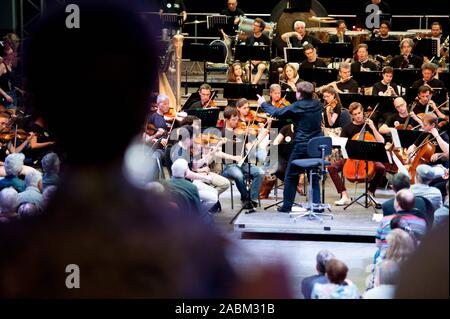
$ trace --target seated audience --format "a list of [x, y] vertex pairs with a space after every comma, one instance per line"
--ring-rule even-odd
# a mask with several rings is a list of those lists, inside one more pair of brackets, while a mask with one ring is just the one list
[[41, 173], [37, 172], [32, 172], [25, 176], [26, 189], [18, 195], [19, 200], [19, 204], [30, 203], [34, 204], [38, 209], [41, 213], [44, 209], [43, 197], [40, 188], [39, 190], [39, 185], [42, 181], [42, 177]]
[[5, 160], [4, 166], [6, 175], [3, 179], [0, 179], [0, 190], [7, 187], [11, 187], [15, 188], [19, 193], [25, 190], [26, 186], [25, 182], [18, 177], [19, 173], [23, 170], [23, 164], [25, 157], [22, 153], [15, 153], [7, 156]]
[[9, 222], [14, 220], [18, 218], [17, 209], [19, 205], [18, 196], [18, 192], [12, 187], [5, 187], [0, 192], [0, 223], [4, 223]]
[[311, 299], [311, 293], [313, 288], [316, 283], [322, 283], [320, 284], [330, 283], [326, 275], [326, 266], [329, 261], [336, 257], [332, 253], [327, 250], [322, 250], [317, 253], [316, 259], [316, 269], [318, 273], [312, 276], [306, 277], [302, 280], [301, 287], [302, 293], [305, 299]]
[[415, 184], [411, 186], [411, 190], [413, 194], [417, 196], [421, 196], [431, 201], [435, 209], [436, 209], [442, 206], [442, 195], [440, 191], [435, 187], [429, 186], [429, 183], [434, 179], [434, 175], [433, 170], [429, 165], [424, 164], [417, 166], [416, 173]]
[[55, 153], [48, 153], [42, 158], [41, 165], [43, 170], [42, 185], [43, 192], [47, 187], [52, 186], [58, 186], [59, 182], [60, 161], [58, 155]]
[[400, 270], [398, 265], [395, 261], [389, 260], [385, 260], [380, 263], [377, 267], [375, 275], [375, 287], [367, 291], [363, 295], [363, 299], [393, 299], [395, 292], [395, 288], [397, 281], [398, 275]]

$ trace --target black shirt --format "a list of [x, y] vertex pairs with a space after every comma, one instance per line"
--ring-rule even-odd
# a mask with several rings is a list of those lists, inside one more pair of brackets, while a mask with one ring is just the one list
[[160, 7], [161, 10], [166, 13], [175, 13], [179, 14], [184, 11], [186, 11], [186, 8], [183, 0], [162, 0]]
[[383, 38], [384, 37], [378, 36], [380, 35], [376, 36], [373, 36], [371, 39], [371, 40], [376, 41], [388, 41], [386, 40], [392, 41], [399, 40], [396, 37], [388, 34], [388, 36]]
[[[400, 117], [401, 116], [397, 113], [394, 113], [396, 114], [392, 114], [386, 121], [385, 124], [389, 127], [395, 127], [395, 126], [400, 124], [404, 124], [408, 118], [408, 116], [404, 118]], [[415, 127], [419, 125], [413, 118], [409, 118], [408, 125], [410, 125], [413, 127]]]
[[[339, 39], [338, 36], [333, 34], [329, 36], [329, 43], [339, 43]], [[351, 38], [350, 36], [346, 35], [344, 35], [344, 43], [352, 43]]]
[[230, 36], [234, 36], [236, 35], [235, 31], [236, 31], [238, 27], [239, 26], [234, 24], [235, 17], [244, 16], [244, 12], [239, 8], [236, 8], [235, 11], [231, 11], [227, 8], [221, 11], [221, 15], [225, 15], [228, 17], [227, 24], [223, 29], [223, 30], [226, 34]]
[[[383, 93], [387, 90], [388, 86], [384, 84], [381, 81], [374, 84], [372, 90], [372, 95], [377, 95], [375, 96], [381, 95], [378, 93], [383, 92]], [[398, 88], [396, 84], [391, 82], [390, 85], [394, 90], [394, 92], [398, 95], [399, 95], [398, 90]]]
[[254, 34], [253, 34], [246, 39], [246, 45], [270, 45], [270, 40], [263, 32], [257, 39]]
[[332, 113], [333, 115], [334, 113], [338, 114], [338, 116], [334, 124], [332, 125], [329, 124], [327, 115], [326, 110], [327, 107], [324, 108], [323, 115], [324, 126], [327, 128], [335, 128], [340, 127], [339, 125], [340, 123], [339, 118], [341, 114], [341, 110], [342, 108], [341, 104], [338, 104], [333, 108]]
[[337, 83], [337, 88], [343, 92], [350, 93], [358, 93], [358, 83], [353, 79], [351, 79], [343, 83]]
[[327, 67], [326, 63], [322, 60], [318, 58], [313, 62], [309, 62], [307, 59], [305, 60], [301, 63], [299, 68], [308, 68], [323, 67]]
[[315, 47], [317, 47], [320, 42], [321, 44], [321, 41], [319, 39], [307, 34], [301, 39], [303, 40], [297, 40], [299, 39], [295, 36], [291, 36], [289, 39], [290, 43], [291, 43], [292, 47], [301, 47], [307, 44], [307, 43], [311, 44]]
[[351, 72], [360, 72], [362, 67], [366, 69], [368, 69], [372, 71], [378, 71], [379, 69], [378, 65], [373, 62], [369, 60], [368, 60], [364, 62], [362, 62], [356, 61], [351, 64]]
[[[351, 122], [343, 128], [340, 136], [343, 137], [349, 138], [350, 139], [356, 134], [360, 133], [364, 124], [356, 125], [352, 122]], [[373, 133], [371, 129], [367, 124], [365, 130], [370, 133], [373, 134]]]
[[[427, 104], [422, 104], [419, 102], [416, 103], [415, 106], [414, 105], [414, 102], [413, 102], [410, 107], [410, 109], [414, 106], [414, 109], [413, 111], [417, 114], [421, 113], [425, 113], [427, 106]], [[428, 111], [429, 111], [433, 108], [430, 106], [432, 105], [428, 106]]]
[[415, 55], [411, 55], [408, 57], [408, 61], [405, 61], [404, 56], [402, 55], [396, 55], [391, 61], [389, 65], [394, 68], [416, 68], [420, 69], [423, 63], [423, 57]]

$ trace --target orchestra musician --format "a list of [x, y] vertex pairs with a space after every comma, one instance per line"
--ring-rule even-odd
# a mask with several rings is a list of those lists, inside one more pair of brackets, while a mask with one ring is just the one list
[[[390, 128], [397, 128], [408, 120], [408, 127], [410, 124], [411, 128], [418, 127], [422, 126], [422, 120], [412, 111], [408, 112], [407, 104], [405, 100], [401, 97], [397, 97], [393, 103], [395, 108], [397, 112], [390, 115], [383, 125], [379, 129], [379, 133], [386, 134], [390, 133]], [[409, 129], [406, 127], [402, 127], [402, 129]]]
[[414, 88], [418, 88], [423, 85], [427, 85], [431, 88], [446, 88], [446, 86], [444, 82], [434, 77], [436, 74], [437, 69], [434, 63], [424, 63], [421, 67], [422, 74], [423, 78], [418, 80], [414, 82], [413, 83], [411, 87]]
[[392, 82], [394, 70], [393, 68], [389, 66], [385, 66], [382, 70], [382, 75], [383, 79], [379, 82], [375, 83], [372, 88], [372, 95], [389, 96], [397, 96], [399, 95], [398, 88], [397, 84], [396, 84]]
[[302, 61], [299, 67], [300, 69], [305, 68], [323, 67], [327, 68], [327, 64], [321, 59], [317, 57], [317, 54], [316, 50], [312, 44], [307, 44], [305, 45], [304, 46], [304, 53], [306, 57], [306, 59]]
[[[164, 94], [159, 94], [157, 97], [157, 110], [148, 117], [148, 121], [147, 126], [152, 126], [152, 131], [145, 130], [144, 135], [144, 142], [147, 143], [155, 144], [168, 130], [167, 124], [164, 115], [168, 112], [170, 108], [169, 101], [169, 97]], [[164, 138], [160, 140], [162, 146], [166, 146], [168, 139]]]
[[[365, 131], [372, 133], [378, 143], [384, 143], [384, 138], [379, 132], [371, 119], [365, 119], [363, 107], [360, 103], [354, 102], [349, 105], [349, 110], [352, 117], [352, 122], [347, 125], [342, 129], [341, 136], [351, 139], [362, 130], [363, 126], [367, 121], [368, 127]], [[347, 191], [342, 179], [339, 175], [339, 172], [342, 171], [346, 160], [342, 159], [333, 163], [328, 169], [331, 178], [337, 190], [337, 192], [341, 194], [341, 199], [333, 203], [338, 206], [342, 206], [350, 204], [351, 198]], [[385, 166], [379, 162], [375, 162], [375, 174], [370, 182], [368, 190], [368, 194], [374, 197], [375, 192], [377, 187], [381, 182], [385, 173]]]
[[331, 83], [330, 85], [339, 93], [358, 93], [358, 84], [355, 80], [351, 78], [351, 67], [349, 63], [344, 62], [339, 65], [339, 74], [340, 80]]
[[234, 61], [236, 62], [232, 63], [228, 70], [227, 81], [227, 82], [232, 83], [246, 83], [248, 82], [245, 74], [243, 71], [241, 62], [237, 61]]
[[187, 14], [186, 7], [183, 0], [162, 0], [160, 4], [160, 14], [167, 13], [174, 13], [182, 16], [183, 21], [186, 21], [187, 18]]
[[[202, 145], [194, 145], [195, 140], [193, 126], [189, 125], [184, 125], [177, 130], [181, 133], [182, 139], [172, 146], [170, 153], [170, 161], [168, 161], [168, 167], [179, 158], [183, 158], [188, 162], [189, 170], [185, 177], [189, 180], [191, 180], [198, 189], [203, 208], [212, 213], [219, 212], [221, 209], [221, 205], [218, 198], [220, 194], [227, 190], [229, 186], [228, 180], [222, 176], [211, 171], [209, 167], [211, 157], [209, 153], [201, 154], [202, 149]], [[217, 143], [221, 143], [221, 141], [217, 141]]]
[[437, 116], [433, 113], [428, 113], [424, 115], [422, 120], [423, 124], [423, 133], [407, 150], [407, 154], [410, 155], [414, 153], [424, 140], [428, 134], [425, 133], [430, 133], [434, 139], [431, 143], [440, 146], [441, 152], [437, 152], [431, 156], [431, 162], [425, 164], [435, 164], [439, 163], [448, 168], [449, 137], [446, 131], [440, 132], [437, 127], [438, 121]]
[[338, 20], [336, 24], [336, 35], [330, 35], [329, 40], [330, 43], [351, 43], [351, 37], [345, 34], [347, 28], [346, 24], [344, 20]]
[[[297, 102], [283, 108], [277, 108], [266, 102], [263, 96], [258, 96], [258, 102], [264, 111], [277, 118], [289, 118], [293, 120], [295, 130], [294, 147], [289, 160], [284, 181], [285, 183], [283, 204], [277, 211], [286, 213], [290, 212], [294, 203], [296, 193], [296, 189], [299, 181], [299, 175], [304, 172], [298, 171], [296, 167], [292, 165], [292, 160], [299, 159], [308, 158], [307, 151], [307, 144], [313, 137], [322, 136], [321, 121], [323, 105], [319, 100], [313, 99], [314, 87], [312, 83], [304, 81], [297, 84]], [[313, 191], [312, 197], [314, 203], [320, 203], [320, 188], [318, 176], [314, 175], [312, 183]]]
[[351, 65], [351, 72], [372, 71], [378, 71], [379, 69], [378, 65], [369, 59], [368, 50], [368, 45], [364, 43], [357, 45], [356, 54], [357, 60], [354, 61]]
[[228, 17], [227, 23], [223, 29], [219, 29], [223, 37], [224, 43], [229, 43], [230, 47], [234, 44], [233, 42], [235, 41], [237, 28], [240, 22], [240, 17], [244, 17], [245, 14], [242, 9], [237, 7], [239, 1], [235, 0], [227, 0], [227, 8], [222, 10], [220, 14]]
[[281, 35], [281, 39], [288, 44], [289, 47], [301, 47], [309, 43], [316, 47], [321, 41], [317, 38], [306, 33], [306, 23], [300, 20], [296, 20], [293, 24], [294, 31], [290, 31], [285, 33]]
[[283, 67], [282, 77], [285, 81], [280, 83], [283, 90], [290, 91], [296, 91], [296, 84], [302, 81], [299, 76], [296, 66], [292, 63], [288, 63]]
[[[269, 37], [264, 34], [263, 31], [265, 28], [265, 22], [260, 18], [256, 18], [253, 24], [253, 34], [246, 39], [245, 44], [249, 46], [265, 45], [270, 46], [270, 41]], [[246, 66], [246, 70], [249, 78], [251, 78], [251, 84], [257, 84], [261, 78], [263, 74], [265, 69], [269, 67], [268, 61], [251, 61], [250, 66]], [[251, 77], [250, 74], [255, 66], [257, 68], [257, 72], [255, 76]]]
[[417, 114], [424, 113], [428, 113], [430, 110], [430, 106], [431, 106], [430, 102], [432, 98], [432, 90], [429, 86], [423, 85], [418, 88], [417, 98], [413, 101], [411, 107], [414, 105], [414, 112]]
[[420, 68], [423, 63], [423, 57], [412, 54], [413, 46], [414, 48], [414, 43], [412, 39], [408, 38], [404, 38], [400, 43], [400, 55], [395, 56], [391, 61], [389, 65], [395, 68], [402, 68], [400, 69], [409, 68]]
[[269, 89], [270, 101], [271, 105], [272, 105], [278, 108], [286, 106], [290, 104], [284, 97], [282, 99], [281, 92], [281, 86], [278, 84], [274, 83], [273, 85], [272, 83]]
[[[245, 147], [246, 141], [241, 141], [240, 144], [236, 136], [235, 131], [238, 125], [239, 119], [239, 111], [235, 108], [229, 106], [225, 108], [224, 113], [225, 124], [222, 131], [222, 137], [226, 137], [226, 141], [223, 146], [221, 151], [219, 149], [215, 155], [225, 161], [224, 170], [223, 168], [222, 176], [234, 180], [241, 195], [241, 200], [243, 208], [249, 209], [258, 205], [257, 201], [259, 196], [259, 192], [264, 176], [264, 171], [253, 164], [245, 163], [239, 167], [238, 163], [243, 159], [242, 154]], [[246, 186], [245, 175], [251, 175], [252, 181], [250, 190], [247, 190]]]
[[200, 100], [195, 102], [191, 105], [189, 109], [201, 109], [205, 108], [216, 107], [216, 103], [212, 100], [211, 96], [212, 92], [212, 89], [210, 85], [206, 83], [205, 83], [200, 86], [199, 90]]
[[380, 22], [380, 28], [378, 29], [374, 29], [373, 32], [372, 40], [377, 41], [396, 40], [398, 39], [394, 36], [390, 35], [389, 32], [391, 29], [391, 25], [389, 21], [385, 20], [384, 20]]
[[323, 95], [322, 96], [324, 100], [325, 107], [323, 112], [324, 134], [326, 136], [340, 136], [341, 130], [342, 130], [340, 120], [341, 113], [342, 107], [338, 94], [335, 89], [331, 87], [327, 87], [322, 91]]

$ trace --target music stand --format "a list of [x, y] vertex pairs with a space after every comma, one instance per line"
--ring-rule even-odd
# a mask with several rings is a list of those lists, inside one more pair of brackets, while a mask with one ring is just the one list
[[[345, 147], [349, 158], [350, 159], [365, 161], [366, 166], [365, 183], [365, 192], [359, 196], [349, 204], [343, 208], [344, 210], [353, 204], [356, 203], [366, 208], [370, 207], [368, 206], [370, 201], [375, 207], [377, 203], [373, 197], [368, 193], [368, 162], [370, 161], [386, 163], [389, 163], [389, 159], [383, 143], [363, 141], [353, 140], [348, 140]], [[366, 199], [364, 205], [358, 201], [362, 198]]]
[[291, 62], [300, 64], [302, 61], [306, 59], [306, 57], [304, 54], [304, 48], [302, 47], [295, 47], [291, 48], [285, 47], [283, 48], [284, 52], [284, 59], [286, 63], [291, 63]]
[[319, 43], [317, 47], [317, 51], [319, 56], [321, 57], [334, 58], [349, 58], [353, 56], [353, 44], [351, 43]]
[[241, 45], [243, 44], [235, 46], [235, 60], [244, 61], [248, 61], [250, 70], [249, 71], [249, 82], [251, 82], [252, 71], [251, 68], [251, 60], [260, 61], [270, 61], [270, 46], [266, 45], [250, 46], [252, 45]]
[[207, 81], [207, 71], [206, 62], [220, 63], [224, 62], [226, 58], [226, 52], [224, 52], [224, 46], [216, 44], [192, 43], [188, 43], [185, 45], [183, 45], [182, 51], [183, 58], [188, 60], [193, 61], [203, 62], [204, 66], [204, 83], [208, 82]]
[[164, 13], [160, 15], [161, 23], [162, 28], [175, 29], [180, 28], [182, 25], [182, 16], [175, 13]]
[[257, 84], [243, 83], [224, 83], [224, 90], [223, 97], [229, 99], [236, 99], [245, 98], [249, 100], [258, 100], [257, 94], [262, 95], [263, 93], [263, 87]]
[[210, 29], [214, 27], [219, 29], [222, 28], [222, 29], [227, 26], [232, 18], [232, 17], [224, 15], [215, 15], [211, 16], [207, 16], [207, 28]]
[[412, 84], [418, 79], [422, 78], [422, 76], [421, 69], [410, 68], [406, 68], [404, 69], [394, 69], [393, 82], [398, 84], [399, 85], [404, 88], [411, 87]]
[[181, 108], [181, 110], [185, 110], [190, 108], [192, 104], [193, 104], [198, 101], [200, 101], [200, 96], [198, 90], [197, 92], [193, 92], [188, 98], [184, 104]]
[[308, 81], [315, 84], [317, 87], [320, 86], [330, 83], [336, 80], [338, 74], [338, 70], [336, 69], [332, 69], [321, 67], [316, 67], [314, 68], [301, 68], [299, 72], [300, 72], [300, 76], [303, 80]]
[[370, 54], [375, 55], [375, 54], [385, 56], [394, 56], [398, 53], [400, 41], [396, 40], [367, 40], [363, 42], [368, 45], [370, 52]]
[[358, 93], [339, 93], [339, 99], [340, 97], [342, 107], [348, 109], [349, 105], [353, 102], [361, 102], [361, 99], [362, 95]]
[[438, 45], [438, 41], [436, 39], [428, 38], [424, 38], [422, 39], [417, 41], [417, 42], [414, 49], [414, 54], [422, 56], [432, 57], [437, 55], [439, 49], [437, 43]]
[[[433, 99], [437, 105], [439, 105], [445, 101], [446, 101], [447, 97], [447, 89], [445, 88], [432, 88], [432, 91]], [[418, 94], [418, 88], [407, 88], [406, 91], [406, 96], [405, 100], [409, 103], [410, 103], [415, 100]], [[430, 105], [429, 110], [429, 111], [433, 111]]]
[[407, 148], [416, 142], [416, 141], [421, 142], [419, 139], [422, 135], [424, 140], [431, 133], [429, 133], [422, 131], [406, 130], [398, 129], [397, 132], [400, 142], [402, 148]]
[[[382, 72], [380, 71], [362, 71], [358, 72], [352, 72], [353, 79], [358, 83], [359, 87], [366, 88], [371, 87], [382, 79]], [[364, 96], [364, 90], [362, 90], [363, 94]]]
[[215, 127], [216, 127], [219, 116], [220, 110], [220, 108], [209, 108], [205, 109], [190, 109], [186, 110], [187, 115], [192, 115], [197, 117], [201, 120], [202, 128]]

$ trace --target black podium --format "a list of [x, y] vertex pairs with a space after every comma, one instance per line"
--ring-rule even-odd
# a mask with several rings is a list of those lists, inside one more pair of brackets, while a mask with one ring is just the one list
[[400, 41], [396, 40], [367, 40], [363, 42], [368, 45], [370, 54], [373, 55], [381, 55], [386, 57], [390, 55], [391, 56], [393, 57], [398, 54]]
[[[353, 204], [356, 203], [368, 209], [370, 201], [376, 208], [378, 203], [375, 200], [368, 192], [368, 162], [370, 161], [386, 163], [390, 163], [383, 143], [363, 141], [353, 140], [348, 140], [346, 144], [346, 149], [349, 159], [360, 160], [359, 166], [365, 163], [365, 192], [352, 201], [351, 203], [344, 207], [344, 210]], [[360, 198], [364, 198], [364, 205], [359, 202]]]
[[407, 68], [405, 69], [394, 69], [394, 73], [392, 82], [396, 83], [401, 86], [405, 88], [411, 87], [412, 84], [417, 80], [422, 78], [422, 76], [421, 69]]
[[299, 75], [303, 80], [308, 81], [315, 84], [317, 87], [328, 84], [336, 80], [338, 73], [338, 69], [332, 69], [320, 67], [316, 67], [312, 68], [301, 68], [299, 71]]
[[263, 87], [262, 85], [246, 83], [224, 83], [224, 90], [223, 97], [229, 99], [236, 99], [245, 98], [249, 100], [258, 100], [257, 94], [262, 96], [263, 92]]
[[317, 51], [319, 56], [321, 57], [332, 58], [349, 58], [353, 57], [353, 44], [351, 43], [319, 43], [317, 47]]
[[380, 71], [361, 71], [357, 72], [352, 72], [353, 79], [358, 83], [359, 87], [366, 88], [372, 87], [375, 83], [379, 82], [382, 78], [382, 72]]

